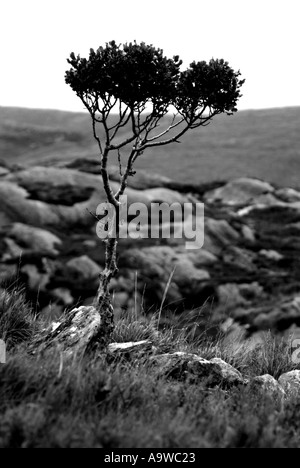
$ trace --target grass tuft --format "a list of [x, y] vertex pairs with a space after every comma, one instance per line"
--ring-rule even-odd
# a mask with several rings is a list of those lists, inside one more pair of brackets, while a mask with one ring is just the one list
[[[153, 448], [249, 447], [300, 447], [300, 396], [287, 399], [282, 408], [268, 396], [259, 398], [250, 386], [227, 389], [218, 388], [208, 389], [194, 383], [172, 380], [161, 374], [159, 367], [146, 365], [147, 355], [141, 359], [123, 360], [111, 362], [103, 355], [78, 359], [75, 355], [67, 357], [54, 348], [37, 355], [27, 354], [26, 347], [35, 328], [40, 326], [20, 290], [5, 291], [1, 297], [1, 331], [11, 343], [7, 357], [7, 363], [0, 366], [0, 448], [42, 447]], [[113, 337], [116, 342], [151, 340], [157, 353], [183, 351], [195, 353], [207, 359], [219, 357], [238, 368], [246, 377], [268, 373], [277, 378], [283, 373], [296, 367], [291, 360], [290, 343], [273, 336], [270, 332], [265, 334], [259, 345], [250, 347], [247, 341], [230, 345], [223, 338], [221, 333], [212, 334], [209, 326], [200, 333], [193, 333], [193, 316], [187, 317], [186, 326], [178, 322], [163, 329], [158, 329], [159, 312], [149, 319], [145, 316], [138, 317], [135, 311], [125, 314], [117, 321]], [[14, 345], [23, 342], [22, 347]]]
[[21, 343], [30, 339], [36, 328], [36, 317], [29, 303], [26, 302], [24, 289], [17, 287], [12, 287], [8, 289], [2, 289], [0, 293], [0, 338], [5, 341], [8, 350], [16, 345]]

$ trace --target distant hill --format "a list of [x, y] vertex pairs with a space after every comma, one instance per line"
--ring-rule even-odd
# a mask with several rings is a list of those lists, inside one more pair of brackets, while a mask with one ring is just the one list
[[[300, 107], [292, 107], [264, 110], [239, 111], [235, 116], [219, 116], [207, 127], [192, 131], [182, 138], [182, 144], [174, 144], [145, 152], [138, 162], [138, 166], [150, 171], [162, 174], [179, 181], [198, 182], [233, 179], [240, 176], [257, 177], [282, 186], [290, 186], [300, 189]], [[92, 137], [89, 117], [87, 113], [75, 113], [61, 111], [0, 107], [0, 160], [29, 164], [50, 163], [81, 157], [97, 157], [97, 147]]]

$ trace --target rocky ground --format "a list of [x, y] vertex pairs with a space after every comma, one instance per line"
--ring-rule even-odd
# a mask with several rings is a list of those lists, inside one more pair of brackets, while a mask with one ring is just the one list
[[[118, 316], [125, 310], [143, 311], [150, 314], [158, 310], [162, 302], [168, 279], [172, 276], [163, 306], [161, 324], [187, 316], [201, 330], [201, 323], [209, 319], [213, 325], [221, 323], [223, 328], [241, 327], [250, 332], [271, 329], [278, 332], [300, 325], [300, 287], [299, 283], [300, 265], [300, 193], [290, 188], [276, 187], [258, 179], [242, 178], [230, 181], [202, 185], [175, 182], [165, 177], [140, 172], [131, 178], [127, 194], [129, 203], [141, 201], [149, 206], [151, 202], [205, 202], [204, 247], [197, 250], [186, 250], [184, 240], [172, 239], [124, 239], [120, 241], [118, 261], [119, 273], [112, 283], [115, 311]], [[91, 304], [97, 287], [98, 275], [102, 268], [104, 259], [104, 245], [96, 235], [96, 221], [89, 211], [94, 211], [99, 203], [105, 200], [100, 178], [98, 161], [77, 159], [70, 163], [27, 168], [19, 165], [10, 166], [2, 162], [0, 168], [0, 279], [10, 284], [16, 277], [25, 284], [28, 297], [33, 302], [38, 313], [53, 320], [66, 308]], [[111, 178], [118, 185], [118, 169], [113, 167]], [[187, 223], [196, 217], [194, 210]]]

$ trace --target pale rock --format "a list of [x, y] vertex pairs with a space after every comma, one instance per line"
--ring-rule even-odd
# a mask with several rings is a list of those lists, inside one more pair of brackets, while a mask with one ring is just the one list
[[102, 269], [97, 263], [92, 260], [86, 255], [81, 255], [83, 256], [73, 258], [66, 263], [67, 270], [68, 274], [70, 274], [74, 280], [78, 280], [80, 282], [85, 282], [97, 279]]
[[218, 258], [212, 253], [204, 249], [197, 249], [186, 253], [187, 257], [191, 260], [193, 264], [196, 268], [213, 265], [218, 261]]
[[274, 250], [269, 250], [263, 249], [259, 251], [259, 254], [269, 259], [269, 260], [278, 261], [279, 261], [284, 258], [281, 254]]
[[59, 287], [50, 291], [53, 296], [59, 300], [62, 301], [65, 306], [71, 305], [73, 303], [74, 299], [71, 294], [69, 289], [63, 287]]
[[292, 370], [292, 371], [282, 374], [278, 380], [279, 383], [288, 396], [299, 396], [300, 394], [300, 370]]
[[269, 183], [262, 181], [258, 179], [248, 178], [240, 178], [232, 181], [221, 187], [206, 193], [205, 195], [205, 199], [210, 202], [215, 202], [219, 201], [225, 204], [232, 205], [241, 205], [249, 203], [254, 203], [259, 196], [274, 192], [274, 188]]
[[8, 230], [7, 235], [11, 238], [18, 244], [23, 246], [24, 250], [29, 249], [33, 252], [40, 253], [42, 257], [44, 255], [56, 256], [60, 253], [56, 248], [62, 244], [62, 242], [57, 236], [46, 230], [21, 223], [17, 222], [12, 225], [12, 227]]
[[9, 280], [16, 276], [18, 272], [18, 268], [17, 265], [9, 264], [1, 264], [0, 262], [0, 284], [4, 283]]
[[226, 387], [239, 384], [245, 384], [246, 382], [240, 373], [234, 368], [218, 358], [214, 360], [206, 360], [195, 354], [183, 352], [176, 352], [171, 354], [167, 354], [157, 355], [150, 358], [150, 362], [158, 367], [160, 375], [182, 381], [186, 380], [203, 384], [207, 387], [221, 386]]
[[224, 247], [233, 245], [237, 242], [240, 237], [239, 233], [232, 227], [229, 224], [226, 220], [218, 220], [211, 218], [205, 218], [204, 228], [205, 232], [204, 237], [204, 248], [213, 253], [217, 255], [221, 252]]
[[26, 264], [21, 268], [21, 272], [27, 275], [27, 284], [30, 289], [34, 291], [43, 290], [45, 290], [48, 283], [49, 283], [50, 279], [50, 273], [48, 272], [44, 273], [39, 271], [39, 270], [36, 265], [32, 264]]
[[289, 203], [298, 202], [300, 201], [300, 192], [295, 190], [296, 189], [288, 188], [281, 188], [275, 191], [276, 196], [285, 202]]
[[218, 365], [219, 366], [222, 378], [226, 384], [234, 384], [232, 385], [241, 384], [245, 384], [249, 382], [247, 380], [243, 378], [242, 374], [236, 369], [232, 366], [220, 358], [216, 357], [209, 360], [212, 362]]
[[151, 349], [153, 343], [149, 340], [143, 340], [136, 342], [114, 343], [112, 343], [108, 344], [108, 351], [111, 353], [122, 353], [138, 351], [147, 350]]
[[6, 176], [10, 172], [7, 168], [0, 166], [0, 177]]
[[255, 377], [251, 380], [249, 384], [251, 390], [258, 393], [258, 395], [268, 395], [269, 397], [281, 400], [285, 397], [285, 392], [282, 387], [276, 379], [268, 374], [263, 375]]
[[41, 353], [48, 349], [54, 349], [59, 350], [66, 356], [79, 359], [85, 354], [96, 350], [105, 343], [106, 336], [103, 332], [103, 327], [100, 315], [97, 309], [92, 306], [81, 306], [70, 311], [60, 322], [58, 326], [51, 326], [42, 335], [35, 338], [30, 345], [29, 350], [32, 354]]
[[255, 233], [253, 229], [246, 225], [242, 225], [241, 232], [245, 240], [246, 240], [251, 243], [253, 243], [256, 241], [256, 237]]

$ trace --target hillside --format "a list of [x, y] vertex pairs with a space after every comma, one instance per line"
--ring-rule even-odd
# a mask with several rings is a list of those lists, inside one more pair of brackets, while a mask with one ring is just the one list
[[[139, 239], [131, 235], [134, 224], [129, 216], [122, 226], [126, 235], [119, 239], [117, 260], [119, 273], [111, 282], [115, 314], [120, 315], [125, 310], [146, 311], [150, 317], [164, 300], [162, 320], [166, 324], [192, 313], [195, 327], [201, 332], [203, 322], [209, 321], [217, 327], [228, 319], [242, 325], [250, 332], [269, 329], [282, 331], [300, 323], [300, 292], [299, 288], [300, 254], [299, 234], [300, 226], [300, 192], [289, 188], [279, 188], [258, 179], [240, 178], [224, 184], [193, 184], [178, 183], [161, 176], [139, 171], [127, 187], [128, 206], [141, 201], [149, 210], [152, 202], [186, 205], [193, 204], [183, 221], [164, 222], [152, 216], [140, 227], [145, 237]], [[96, 160], [77, 159], [71, 162], [50, 167], [38, 165], [27, 168], [0, 166], [0, 280], [14, 283], [17, 278], [25, 285], [28, 299], [35, 303], [35, 309], [50, 320], [60, 315], [66, 307], [71, 308], [79, 304], [91, 305], [97, 290], [98, 276], [104, 265], [104, 244], [96, 237], [96, 220], [89, 214], [106, 198]], [[155, 237], [149, 235], [149, 226], [162, 230], [168, 224], [170, 228], [170, 235]], [[112, 190], [117, 191], [119, 175], [117, 169], [112, 175]], [[199, 201], [205, 203], [205, 220], [195, 207]], [[188, 235], [190, 227], [197, 225], [197, 239]], [[185, 243], [190, 238], [196, 243], [190, 251]], [[204, 243], [201, 249], [198, 243], [202, 229], [204, 233]], [[172, 276], [167, 292], [166, 285]], [[182, 235], [175, 235], [179, 228]]]
[[[195, 130], [184, 137], [181, 145], [176, 144], [149, 151], [143, 155], [137, 165], [141, 168], [165, 175], [179, 181], [188, 181], [192, 183], [199, 183], [217, 180], [225, 180], [241, 177], [257, 177], [280, 186], [288, 186], [299, 189], [300, 155], [300, 107], [278, 109], [239, 111], [234, 117], [218, 116], [208, 127]], [[41, 163], [64, 162], [80, 157], [96, 157], [97, 148], [91, 135], [89, 116], [85, 113], [12, 108], [0, 107], [0, 160], [35, 165]]]
[[[118, 273], [109, 283], [115, 325], [111, 335], [105, 335], [111, 311], [104, 301], [99, 312], [95, 297], [104, 265], [105, 245], [96, 235], [96, 220], [91, 214], [106, 197], [99, 171], [99, 161], [86, 114], [24, 109], [0, 108], [0, 448], [64, 447], [131, 448], [136, 447], [166, 449], [216, 447], [299, 447], [299, 423], [300, 366], [299, 359], [300, 316], [300, 185], [298, 181], [300, 108], [240, 112], [234, 117], [219, 117], [210, 127], [190, 133], [183, 142], [145, 155], [135, 176], [130, 178], [126, 192], [129, 206], [142, 202], [149, 212], [141, 226], [129, 214], [121, 221], [117, 255]], [[154, 216], [150, 210], [154, 202], [189, 206], [183, 217], [166, 219]], [[119, 185], [119, 166], [110, 166], [111, 187], [115, 193]], [[198, 209], [200, 202], [205, 204], [204, 217]], [[141, 240], [136, 237], [137, 230], [145, 235]], [[159, 239], [152, 235], [153, 226], [159, 234]], [[161, 234], [170, 227], [170, 236]]]

